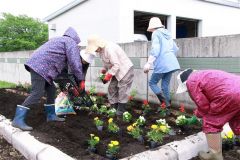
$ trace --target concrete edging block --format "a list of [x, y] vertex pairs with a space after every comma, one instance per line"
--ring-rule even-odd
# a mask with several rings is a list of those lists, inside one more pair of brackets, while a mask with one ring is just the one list
[[175, 150], [178, 154], [178, 160], [187, 160], [197, 156], [200, 150], [201, 151], [207, 151], [208, 147], [206, 139], [204, 133], [200, 133], [202, 132], [186, 137], [184, 140], [179, 141], [175, 141], [168, 144], [168, 146], [169, 146]]
[[5, 140], [6, 139], [8, 143], [12, 144], [12, 134], [18, 131], [19, 130], [11, 126], [11, 121], [7, 119], [6, 119], [0, 122], [0, 132], [3, 136]]
[[12, 138], [12, 143], [13, 147], [17, 149], [19, 151], [28, 159], [33, 160], [37, 160], [37, 154], [43, 150], [44, 149], [48, 147], [48, 145], [40, 142], [37, 140], [27, 132], [19, 131], [20, 132], [13, 133]]
[[73, 158], [62, 152], [54, 147], [50, 146], [49, 147], [45, 149], [38, 153], [37, 158], [37, 160], [74, 160]]
[[20, 130], [20, 129], [13, 127], [12, 128], [11, 122], [10, 120], [5, 118], [4, 116], [0, 115], [0, 134], [3, 135], [4, 139], [5, 139], [26, 158], [29, 160], [74, 160], [73, 158], [62, 152], [56, 148], [47, 144], [42, 143], [29, 134], [29, 132]]
[[132, 156], [126, 158], [120, 159], [123, 160], [177, 160], [178, 158], [177, 152], [175, 151], [170, 147], [166, 145], [159, 147], [153, 150], [149, 150]]

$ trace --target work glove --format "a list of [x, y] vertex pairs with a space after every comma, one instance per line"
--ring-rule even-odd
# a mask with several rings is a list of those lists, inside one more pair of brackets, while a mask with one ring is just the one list
[[150, 68], [153, 64], [153, 62], [154, 62], [156, 58], [154, 56], [150, 55], [148, 59], [148, 61], [144, 66], [144, 70], [143, 68], [144, 72], [144, 73], [148, 73], [150, 69]]
[[79, 85], [79, 88], [80, 92], [84, 91], [85, 89], [85, 82], [86, 81], [82, 80]]
[[112, 74], [107, 73], [102, 81], [103, 81], [103, 84], [106, 84], [109, 80], [110, 82], [111, 77], [112, 79]]

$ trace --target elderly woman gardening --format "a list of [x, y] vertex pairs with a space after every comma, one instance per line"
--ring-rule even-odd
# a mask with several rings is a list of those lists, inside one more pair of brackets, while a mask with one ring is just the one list
[[104, 67], [101, 72], [105, 74], [105, 78], [104, 76], [103, 81], [104, 84], [110, 81], [110, 83], [108, 89], [108, 99], [112, 107], [117, 108], [117, 115], [122, 115], [125, 111], [125, 107], [128, 100], [128, 97], [133, 80], [134, 74], [133, 64], [132, 63], [120, 46], [114, 43], [105, 41], [96, 35], [94, 36], [90, 36], [88, 39], [88, 43], [86, 49], [86, 53], [92, 53], [97, 52], [102, 60]]
[[21, 105], [17, 105], [15, 116], [13, 120], [12, 125], [23, 130], [32, 130], [32, 128], [25, 123], [25, 119], [28, 111], [32, 105], [37, 104], [46, 91], [47, 98], [45, 106], [47, 121], [64, 121], [64, 118], [60, 118], [56, 116], [55, 111], [55, 107], [54, 103], [55, 99], [56, 89], [53, 83], [53, 81], [62, 71], [66, 66], [69, 66], [79, 82], [79, 90], [84, 90], [85, 86], [81, 60], [80, 59], [80, 51], [77, 44], [81, 41], [77, 33], [72, 27], [67, 29], [62, 37], [58, 37], [51, 39], [40, 47], [35, 51], [30, 59], [26, 62], [25, 67], [31, 74], [31, 79], [32, 89], [30, 94]]
[[[149, 22], [149, 26], [147, 30], [147, 31], [152, 32], [152, 45], [149, 57], [147, 62], [144, 67], [144, 73], [148, 73], [150, 69], [151, 66], [153, 66], [153, 72], [150, 79], [149, 84], [150, 87], [161, 103], [165, 103], [167, 107], [167, 114], [170, 114], [169, 109], [171, 103], [169, 87], [170, 87], [170, 82], [172, 75], [175, 71], [179, 70], [180, 68], [178, 61], [176, 57], [176, 53], [178, 50], [178, 48], [172, 38], [170, 32], [166, 29], [164, 27], [161, 22], [161, 20], [157, 17], [152, 17]], [[157, 85], [161, 79], [161, 88]]]
[[197, 107], [195, 112], [196, 116], [203, 119], [203, 131], [206, 135], [207, 140], [209, 148], [209, 152], [200, 152], [199, 156], [201, 160], [223, 160], [222, 151], [222, 145], [221, 132], [225, 123], [229, 122], [231, 128], [236, 136], [236, 139], [240, 140], [240, 76], [239, 76], [222, 71], [218, 70], [210, 70], [194, 71], [191, 69], [186, 69], [177, 76], [178, 85], [177, 93], [182, 93], [187, 91], [192, 99], [196, 103]]

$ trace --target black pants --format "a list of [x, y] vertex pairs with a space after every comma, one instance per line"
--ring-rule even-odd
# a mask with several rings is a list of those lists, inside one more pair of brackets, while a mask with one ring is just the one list
[[40, 98], [44, 96], [44, 95], [46, 91], [47, 100], [46, 104], [54, 104], [55, 100], [56, 90], [56, 88], [53, 83], [52, 85], [48, 83], [45, 79], [38, 74], [32, 70], [30, 70], [31, 78], [32, 89], [30, 94], [25, 100], [22, 104], [22, 106], [25, 106], [30, 108], [33, 104], [39, 103]]

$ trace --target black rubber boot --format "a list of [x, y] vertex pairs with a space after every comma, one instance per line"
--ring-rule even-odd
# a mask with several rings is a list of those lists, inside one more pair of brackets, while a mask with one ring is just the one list
[[118, 103], [118, 106], [117, 110], [116, 115], [120, 116], [126, 111], [125, 106], [126, 108], [126, 103]]
[[166, 105], [164, 96], [160, 93], [155, 95], [157, 96], [157, 97], [161, 103], [161, 104], [164, 103], [165, 103]]
[[113, 103], [115, 104], [111, 104], [111, 108], [115, 108], [117, 111], [118, 105], [118, 103]]

